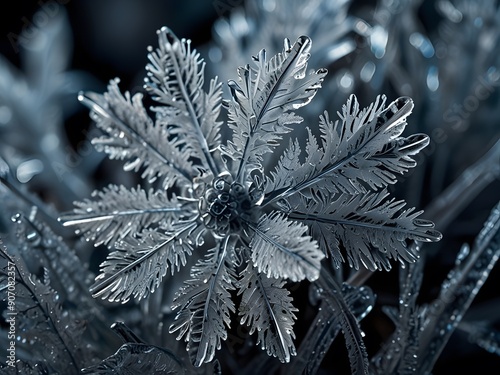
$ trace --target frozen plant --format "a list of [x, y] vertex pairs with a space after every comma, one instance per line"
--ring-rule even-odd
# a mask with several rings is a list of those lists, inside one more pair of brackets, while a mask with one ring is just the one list
[[[35, 207], [28, 217], [20, 212], [13, 216], [10, 228], [16, 227], [14, 235], [0, 239], [0, 285], [6, 295], [7, 285], [11, 284], [11, 304], [2, 311], [2, 319], [13, 321], [11, 335], [4, 327], [0, 329], [2, 347], [7, 347], [13, 342], [14, 355], [10, 362], [0, 364], [0, 374], [45, 374], [62, 373], [70, 375], [78, 374], [82, 368], [96, 362], [98, 344], [106, 335], [107, 322], [105, 322], [104, 311], [88, 293], [88, 289], [92, 281], [91, 275], [74, 250], [68, 247], [61, 238], [50, 230], [48, 223], [37, 218], [38, 211]], [[93, 322], [91, 327], [87, 326], [89, 321]], [[10, 200], [16, 200], [10, 193]], [[13, 341], [12, 334], [17, 337]]]
[[[169, 331], [185, 341], [192, 361], [196, 367], [213, 360], [216, 352], [227, 337], [233, 314], [237, 312], [239, 324], [248, 326], [250, 334], [257, 333], [257, 343], [269, 354], [286, 363], [296, 353], [293, 328], [297, 310], [285, 286], [286, 282], [315, 281], [319, 278], [323, 259], [329, 257], [337, 268], [344, 262], [356, 269], [364, 267], [370, 270], [391, 269], [391, 259], [406, 265], [418, 259], [418, 249], [410, 243], [438, 241], [441, 236], [430, 221], [419, 218], [422, 213], [389, 196], [388, 186], [397, 182], [397, 177], [417, 165], [413, 157], [430, 142], [425, 134], [402, 136], [413, 106], [411, 98], [401, 97], [386, 106], [386, 96], [380, 96], [366, 108], [362, 108], [353, 94], [333, 121], [327, 112], [320, 114], [318, 125], [308, 125], [305, 141], [289, 136], [294, 128], [303, 127], [299, 110], [313, 99], [327, 73], [326, 69], [308, 70], [311, 39], [302, 35], [292, 44], [285, 38], [283, 51], [269, 59], [264, 49], [252, 57], [252, 64], [237, 68], [237, 79], [228, 81], [230, 98], [222, 101], [222, 84], [215, 78], [204, 88], [204, 62], [187, 40], [179, 39], [166, 27], [158, 31], [159, 45], [156, 50], [150, 49], [145, 88], [153, 103], [150, 109], [144, 106], [142, 94], [121, 93], [116, 79], [111, 81], [105, 94], [86, 93], [79, 99], [91, 109], [91, 117], [104, 134], [92, 143], [111, 158], [125, 161], [124, 170], [141, 172], [142, 184], [134, 188], [112, 185], [93, 193], [93, 198], [78, 202], [73, 212], [61, 216], [60, 220], [97, 245], [106, 244], [111, 250], [91, 290], [94, 297], [125, 303], [132, 298], [144, 299], [156, 290], [164, 277], [186, 265], [191, 255], [197, 260], [191, 271], [191, 276], [177, 292], [172, 307], [177, 314]], [[282, 141], [289, 145], [278, 159], [273, 152]], [[227, 124], [219, 120], [222, 110], [227, 111]], [[350, 345], [352, 351], [363, 345]]]
[[89, 176], [97, 163], [91, 154], [83, 161], [73, 150], [64, 123], [69, 115], [73, 115], [79, 103], [74, 99], [79, 90], [88, 89], [96, 85], [96, 78], [86, 72], [70, 68], [72, 53], [71, 29], [65, 8], [51, 4], [57, 8], [49, 10], [42, 6], [37, 15], [43, 19], [48, 12], [55, 12], [46, 22], [30, 31], [26, 30], [18, 36], [9, 36], [10, 43], [19, 42], [23, 69], [19, 69], [0, 54], [0, 157], [9, 165], [14, 183], [20, 187], [38, 191], [38, 195], [50, 195], [55, 205], [60, 209], [68, 209], [75, 198], [91, 192]]

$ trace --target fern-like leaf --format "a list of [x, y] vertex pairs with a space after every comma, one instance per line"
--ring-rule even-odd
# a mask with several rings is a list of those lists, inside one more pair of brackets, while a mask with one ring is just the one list
[[245, 175], [247, 176], [253, 171], [261, 168], [262, 155], [272, 151], [283, 134], [287, 133], [292, 129], [286, 125], [302, 122], [302, 117], [296, 115], [290, 110], [299, 108], [307, 104], [311, 101], [321, 84], [326, 73], [324, 69], [306, 75], [307, 64], [311, 42], [308, 37], [301, 36], [292, 47], [287, 39], [283, 52], [273, 57], [267, 62], [265, 50], [261, 50], [259, 54], [253, 58], [257, 68], [248, 66], [238, 68], [239, 82], [229, 81], [232, 96], [232, 100], [226, 102], [229, 112], [229, 126], [233, 132], [233, 137], [226, 150], [233, 160], [237, 160], [236, 175], [236, 180]]
[[233, 250], [227, 240], [220, 242], [220, 247], [211, 250], [207, 255], [206, 259], [200, 260], [191, 270], [191, 280], [186, 281], [184, 286], [177, 293], [172, 308], [179, 309], [174, 322], [170, 327], [170, 333], [178, 332], [177, 340], [183, 337], [187, 344], [187, 349], [195, 366], [199, 366], [203, 363], [212, 361], [216, 350], [221, 349], [221, 341], [227, 338], [226, 326], [230, 327], [230, 313], [235, 311], [235, 306], [231, 298], [230, 291], [235, 289], [236, 281], [236, 275], [230, 260]]
[[292, 299], [287, 291], [284, 287], [285, 281], [283, 280], [269, 278], [265, 275], [258, 272], [250, 261], [247, 266], [241, 273], [239, 285], [239, 292], [242, 296], [242, 300], [239, 308], [239, 314], [241, 317], [240, 324], [247, 324], [250, 328], [250, 335], [257, 331], [257, 345], [260, 344], [262, 349], [267, 351], [268, 355], [277, 357], [282, 362], [289, 362], [291, 357], [296, 354], [296, 352], [293, 340], [295, 336], [293, 332], [293, 325], [296, 318], [294, 312], [299, 311], [292, 304]]
[[137, 299], [144, 298], [155, 291], [170, 267], [172, 273], [177, 269], [186, 264], [186, 257], [192, 254], [193, 241], [189, 239], [192, 236], [196, 237], [196, 232], [200, 230], [196, 222], [190, 222], [169, 233], [165, 234], [159, 231], [153, 230], [141, 232], [137, 238], [130, 237], [116, 244], [117, 250], [110, 253], [107, 258], [101, 265], [101, 274], [96, 277], [96, 281], [90, 290], [94, 297], [99, 297], [111, 301], [127, 302], [132, 296]]
[[160, 226], [168, 220], [180, 217], [190, 212], [173, 196], [170, 200], [164, 193], [151, 191], [147, 192], [140, 187], [129, 189], [123, 186], [110, 185], [100, 191], [93, 191], [94, 200], [87, 199], [82, 202], [75, 202], [76, 207], [73, 212], [60, 216], [59, 220], [66, 226], [78, 226], [78, 233], [82, 233], [86, 239], [94, 242], [95, 246], [103, 244], [111, 246], [117, 241], [139, 232], [143, 229], [152, 225]]
[[155, 125], [148, 115], [142, 103], [142, 94], [138, 93], [131, 97], [128, 91], [123, 96], [118, 87], [119, 79], [110, 81], [107, 92], [103, 95], [92, 93], [80, 94], [78, 99], [92, 110], [91, 115], [98, 127], [108, 135], [92, 139], [92, 142], [98, 151], [105, 151], [111, 159], [126, 160], [124, 171], [138, 171], [143, 168], [142, 177], [152, 182], [161, 177], [165, 187], [172, 186], [178, 179], [189, 183], [198, 173], [191, 163], [189, 148], [184, 140], [168, 134], [172, 131], [165, 126]]
[[411, 99], [403, 97], [396, 100], [385, 109], [385, 96], [380, 96], [367, 108], [360, 110], [357, 98], [353, 94], [344, 106], [339, 121], [331, 122], [327, 111], [320, 117], [319, 128], [321, 132], [321, 147], [310, 130], [307, 144], [305, 162], [299, 165], [293, 165], [292, 158], [297, 159], [301, 154], [298, 143], [293, 143], [281, 158], [276, 169], [267, 181], [264, 205], [309, 189], [322, 189], [332, 193], [360, 194], [370, 190], [376, 190], [395, 183], [397, 174], [403, 174], [416, 165], [416, 161], [410, 157], [416, 154], [430, 142], [425, 134], [418, 134], [405, 138], [400, 136], [406, 125], [406, 119], [414, 105]]
[[210, 81], [210, 85], [208, 93], [205, 96], [205, 114], [201, 126], [202, 132], [206, 140], [208, 146], [211, 152], [221, 146], [221, 129], [223, 122], [218, 120], [222, 106], [222, 84], [218, 81], [216, 77]]
[[252, 238], [250, 245], [252, 251], [251, 258], [258, 271], [265, 273], [268, 277], [275, 278], [284, 279], [288, 278], [293, 281], [300, 281], [306, 278], [311, 281], [318, 279], [320, 268], [320, 263], [324, 256], [323, 252], [319, 249], [316, 242], [306, 234], [308, 227], [300, 223], [288, 220], [281, 213], [275, 213], [270, 215], [263, 215], [257, 226], [250, 224], [255, 234]]
[[221, 123], [216, 121], [220, 113], [221, 93], [221, 85], [214, 79], [211, 84], [208, 96], [203, 90], [204, 78], [204, 63], [197, 51], [191, 49], [190, 41], [185, 39], [179, 40], [168, 28], [164, 27], [158, 32], [159, 40], [159, 48], [155, 51], [151, 51], [148, 57], [150, 61], [146, 68], [148, 72], [145, 87], [155, 101], [164, 106], [151, 108], [159, 112], [167, 110], [169, 123], [177, 126], [178, 137], [192, 147], [191, 153], [204, 161], [205, 167], [215, 175], [219, 174], [219, 168], [212, 158], [211, 150], [219, 145], [218, 129]]
[[301, 221], [308, 225], [314, 238], [326, 245], [335, 260], [344, 260], [338, 243], [342, 243], [347, 255], [349, 265], [357, 269], [361, 265], [371, 270], [391, 268], [389, 259], [412, 263], [418, 258], [415, 248], [408, 245], [407, 240], [412, 240], [424, 242], [436, 241], [441, 238], [441, 234], [433, 229], [433, 222], [417, 218], [423, 211], [415, 211], [413, 207], [405, 209], [406, 202], [388, 198], [388, 193], [385, 189], [381, 191], [364, 195], [360, 194], [355, 196], [343, 195], [336, 198], [328, 194], [315, 194], [314, 199], [302, 198], [297, 199], [297, 205], [292, 204], [290, 218]]

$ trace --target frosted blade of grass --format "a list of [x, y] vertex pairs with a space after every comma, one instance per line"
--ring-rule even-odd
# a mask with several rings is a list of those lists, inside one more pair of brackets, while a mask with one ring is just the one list
[[449, 273], [447, 278], [443, 283], [438, 297], [429, 308], [425, 325], [421, 335], [419, 356], [421, 360], [419, 368], [423, 373], [431, 370], [446, 344], [488, 277], [495, 264], [500, 256], [500, 202], [492, 211], [482, 230], [477, 237], [471, 249], [465, 244], [457, 258], [456, 265]]

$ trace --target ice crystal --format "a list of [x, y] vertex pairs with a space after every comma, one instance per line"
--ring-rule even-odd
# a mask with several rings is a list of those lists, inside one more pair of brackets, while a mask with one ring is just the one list
[[[326, 111], [319, 118], [319, 126], [309, 125], [305, 142], [288, 136], [295, 128], [303, 128], [300, 108], [312, 101], [328, 72], [324, 69], [310, 70], [308, 66], [311, 44], [310, 37], [300, 36], [293, 44], [285, 38], [283, 51], [269, 58], [264, 49], [251, 58], [253, 63], [237, 68], [237, 79], [228, 81], [229, 98], [222, 101], [222, 86], [215, 77], [205, 90], [204, 61], [188, 40], [178, 39], [168, 28], [161, 28], [158, 49], [150, 48], [145, 88], [154, 104], [149, 108], [144, 107], [142, 94], [121, 93], [117, 80], [112, 80], [105, 94], [82, 93], [79, 99], [91, 109], [91, 117], [104, 135], [93, 140], [94, 145], [111, 158], [125, 161], [124, 169], [141, 173], [143, 184], [134, 188], [112, 185], [94, 193], [93, 198], [77, 203], [74, 211], [61, 216], [60, 220], [97, 245], [104, 244], [113, 249], [101, 266], [101, 272], [91, 290], [95, 297], [126, 303], [131, 298], [145, 298], [156, 290], [168, 272], [172, 273], [186, 265], [190, 256], [197, 257], [189, 280], [177, 291], [172, 307], [177, 313], [169, 331], [186, 342], [191, 359], [196, 366], [212, 361], [223, 340], [227, 339], [232, 314], [238, 312], [241, 323], [257, 334], [257, 342], [269, 355], [287, 363], [295, 353], [293, 325], [296, 319], [292, 298], [284, 286], [286, 281], [318, 280], [324, 257], [332, 257], [337, 267], [346, 260], [354, 269], [363, 266], [371, 270], [391, 268], [391, 259], [403, 263], [414, 262], [419, 256], [408, 240], [429, 242], [441, 239], [432, 222], [418, 218], [421, 213], [388, 196], [387, 188], [401, 175], [417, 164], [412, 157], [429, 143], [426, 135], [401, 136], [413, 106], [411, 98], [401, 97], [386, 106], [386, 96], [380, 96], [367, 108], [361, 108], [355, 96], [351, 96], [334, 122]], [[367, 369], [366, 354], [356, 319], [343, 300], [335, 302], [346, 338], [353, 368]], [[273, 153], [285, 139], [289, 145], [273, 166]], [[220, 121], [222, 108], [227, 112], [227, 122]], [[241, 295], [241, 304], [236, 306], [236, 295]]]
[[105, 359], [99, 364], [83, 369], [81, 373], [98, 375], [117, 374], [144, 373], [153, 375], [184, 374], [188, 374], [187, 370], [183, 363], [172, 353], [165, 349], [146, 344], [140, 339], [122, 322], [117, 322], [110, 327], [126, 342], [118, 349], [117, 352]]

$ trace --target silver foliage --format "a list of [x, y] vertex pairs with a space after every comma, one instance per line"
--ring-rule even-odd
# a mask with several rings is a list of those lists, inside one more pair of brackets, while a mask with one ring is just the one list
[[166, 186], [172, 186], [179, 178], [188, 181], [195, 175], [192, 164], [189, 160], [190, 153], [181, 147], [186, 144], [182, 139], [169, 137], [164, 126], [156, 124], [151, 120], [142, 104], [142, 94], [138, 93], [131, 97], [129, 93], [122, 95], [118, 87], [119, 80], [114, 80], [109, 83], [107, 94], [101, 95], [93, 93], [86, 95], [80, 94], [79, 100], [92, 108], [92, 117], [98, 127], [106, 132], [107, 136], [96, 138], [92, 141], [98, 150], [108, 153], [111, 159], [128, 160], [123, 169], [137, 171], [144, 166], [142, 177], [153, 183], [159, 177], [164, 179]]
[[113, 301], [127, 302], [131, 296], [138, 299], [143, 298], [154, 292], [170, 268], [172, 273], [186, 263], [186, 257], [192, 253], [192, 245], [189, 240], [189, 235], [195, 229], [193, 224], [184, 227], [177, 232], [170, 235], [151, 230], [141, 232], [137, 238], [129, 238], [116, 244], [116, 250], [110, 253], [107, 258], [101, 265], [101, 272], [90, 289], [94, 296]]
[[417, 164], [411, 157], [418, 152], [429, 143], [427, 135], [414, 135], [407, 138], [399, 137], [406, 126], [406, 120], [413, 106], [412, 99], [401, 97], [385, 108], [385, 96], [379, 97], [367, 108], [361, 110], [356, 97], [351, 95], [339, 116], [341, 121], [331, 122], [327, 111], [320, 117], [319, 128], [321, 135], [321, 146], [310, 130], [306, 150], [305, 163], [294, 165], [302, 153], [297, 142], [293, 143], [282, 158], [266, 187], [268, 201], [275, 201], [308, 188], [317, 189], [322, 188], [333, 193], [359, 194], [370, 189], [374, 190], [396, 182], [396, 174], [402, 174]]
[[159, 48], [148, 55], [150, 62], [146, 68], [148, 72], [145, 87], [155, 101], [163, 105], [159, 107], [153, 107], [152, 110], [157, 111], [161, 117], [163, 126], [171, 125], [177, 128], [175, 132], [169, 131], [169, 135], [177, 135], [176, 139], [183, 142], [192, 155], [203, 159], [205, 166], [209, 167], [215, 175], [218, 171], [218, 167], [214, 162], [210, 151], [217, 146], [219, 139], [218, 128], [221, 123], [217, 121], [220, 109], [220, 95], [221, 85], [217, 83], [217, 79], [212, 80], [210, 90], [208, 94], [203, 91], [204, 75], [204, 62], [196, 51], [191, 49], [189, 40], [179, 40], [168, 28], [163, 28], [159, 33]]
[[[67, 30], [54, 3], [40, 4], [41, 12], [19, 37], [24, 76], [0, 56], [0, 235], [22, 275], [17, 278], [17, 362], [14, 368], [0, 362], [0, 374], [78, 373], [82, 365], [85, 373], [164, 373], [221, 374], [218, 359], [229, 374], [313, 374], [325, 372], [404, 374], [473, 370], [486, 373], [499, 362], [498, 301], [482, 299], [496, 288], [485, 283], [498, 259], [498, 205], [473, 244], [472, 240], [490, 208], [498, 199], [498, 190], [484, 188], [498, 185], [500, 145], [498, 139], [499, 6], [492, 0], [479, 3], [468, 0], [351, 2], [344, 0], [251, 0], [241, 9], [229, 9], [241, 1], [218, 0], [195, 8], [225, 6], [231, 17], [216, 22], [213, 36], [221, 47], [209, 46], [207, 67], [189, 40], [177, 38], [169, 29], [159, 30], [159, 47], [149, 49], [145, 94], [121, 93], [118, 80], [112, 80], [103, 95], [87, 92], [80, 95], [96, 124], [94, 144], [102, 153], [89, 153], [87, 142], [67, 144], [61, 120], [74, 110], [65, 97], [78, 87], [91, 89], [89, 77], [64, 71], [68, 64]], [[294, 96], [300, 85], [317, 79], [323, 88], [303, 91], [306, 108], [294, 108], [283, 104], [274, 109], [271, 127], [257, 125], [260, 97], [279, 99], [281, 90]], [[115, 183], [92, 193], [96, 163], [106, 156], [125, 162], [125, 173], [105, 162], [106, 183]], [[298, 50], [306, 64], [298, 76], [287, 76], [281, 68]], [[133, 327], [118, 344], [108, 324], [124, 319]], [[383, 130], [388, 119], [390, 128], [429, 133], [389, 137]], [[0, 270], [1, 310], [8, 314], [4, 267]], [[5, 323], [0, 330], [0, 348], [11, 345]], [[270, 86], [256, 82], [269, 71], [278, 76]], [[77, 196], [75, 211], [59, 216], [65, 227], [56, 222], [59, 209], [67, 210]], [[395, 262], [400, 271], [399, 282], [386, 272]], [[431, 224], [445, 232], [445, 243], [428, 245], [441, 237]], [[94, 269], [110, 251], [93, 286]], [[455, 241], [472, 244], [461, 247], [453, 267]], [[346, 344], [346, 361], [338, 354], [338, 344]], [[286, 37], [304, 42], [296, 51]], [[329, 74], [319, 78], [317, 67], [328, 67]], [[75, 135], [72, 115], [65, 130]], [[206, 81], [205, 69], [220, 76]], [[429, 282], [444, 279], [441, 291]], [[257, 90], [245, 94], [246, 81]], [[238, 116], [227, 119], [231, 105]], [[418, 162], [419, 168], [400, 179]], [[169, 328], [181, 339], [173, 340]], [[46, 25], [38, 22], [49, 14]]]
[[185, 286], [179, 291], [173, 303], [173, 309], [181, 308], [177, 313], [175, 321], [170, 328], [171, 333], [179, 331], [178, 339], [184, 337], [188, 344], [187, 349], [193, 359], [194, 366], [199, 366], [204, 362], [212, 361], [216, 349], [220, 349], [222, 340], [228, 338], [225, 326], [230, 327], [230, 313], [235, 311], [235, 306], [230, 297], [230, 291], [235, 289], [236, 277], [231, 261], [231, 255], [226, 252], [230, 251], [225, 240], [221, 246], [208, 253], [206, 259], [200, 260], [191, 272], [191, 280], [187, 281]]
[[[293, 281], [299, 281], [305, 279], [312, 281], [316, 280], [319, 276], [320, 263], [324, 256], [318, 250], [316, 242], [309, 237], [305, 235], [308, 229], [305, 225], [284, 219], [283, 214], [275, 214], [269, 217], [264, 215], [260, 221], [257, 227], [253, 227], [255, 234], [250, 245], [252, 252], [252, 261], [259, 271], [264, 273], [269, 277], [278, 279], [287, 278]], [[274, 267], [274, 263], [269, 261], [271, 259], [276, 260], [278, 264], [283, 265], [280, 268]]]
[[[69, 374], [78, 374], [81, 368], [91, 363], [90, 352], [85, 350], [82, 346], [84, 332], [86, 328], [85, 320], [75, 320], [75, 314], [70, 314], [64, 310], [60, 302], [60, 297], [50, 284], [50, 280], [47, 272], [41, 279], [30, 273], [22, 257], [14, 257], [8, 253], [0, 241], [0, 260], [2, 265], [0, 269], [0, 283], [3, 289], [7, 289], [8, 282], [15, 287], [14, 307], [4, 311], [4, 317], [6, 321], [13, 320], [25, 342], [18, 342], [18, 350], [21, 354], [19, 360], [24, 365], [19, 367], [33, 368], [33, 373], [39, 373], [38, 369], [46, 368], [50, 372], [63, 372]], [[28, 351], [30, 356], [22, 355], [22, 350]], [[13, 369], [9, 366], [5, 371]]]
[[432, 222], [418, 218], [423, 211], [416, 211], [412, 208], [405, 208], [406, 202], [392, 198], [388, 199], [389, 194], [385, 188], [378, 192], [352, 196], [346, 195], [334, 196], [330, 194], [316, 194], [309, 198], [301, 198], [295, 206], [291, 201], [289, 214], [291, 218], [304, 221], [310, 228], [314, 237], [320, 239], [324, 248], [328, 249], [338, 268], [343, 260], [340, 243], [345, 250], [348, 263], [357, 270], [361, 265], [371, 270], [382, 269], [390, 270], [391, 266], [389, 259], [399, 260], [402, 264], [415, 262], [419, 255], [404, 239], [427, 242], [440, 240], [441, 234], [435, 230]]
[[110, 185], [102, 190], [93, 192], [94, 200], [86, 200], [76, 203], [78, 207], [73, 213], [61, 216], [60, 220], [67, 226], [78, 225], [82, 233], [86, 234], [86, 238], [93, 241], [96, 247], [102, 244], [109, 245], [125, 238], [130, 234], [134, 234], [142, 230], [140, 229], [154, 224], [159, 226], [168, 224], [168, 219], [179, 218], [184, 212], [180, 204], [174, 197], [169, 199], [164, 195], [150, 189], [148, 193], [140, 187], [129, 189], [123, 186]]
[[[145, 87], [154, 103], [149, 112], [144, 106], [141, 94], [120, 93], [117, 80], [112, 80], [105, 95], [86, 93], [79, 97], [91, 109], [91, 117], [105, 134], [93, 143], [111, 158], [125, 160], [124, 170], [140, 172], [144, 185], [134, 189], [112, 185], [94, 193], [93, 199], [77, 203], [75, 210], [60, 217], [64, 225], [76, 227], [79, 233], [97, 244], [106, 244], [111, 250], [90, 292], [113, 303], [145, 298], [157, 289], [169, 270], [173, 273], [188, 263], [188, 256], [197, 257], [188, 280], [177, 292], [171, 307], [177, 314], [169, 330], [187, 343], [187, 350], [195, 367], [212, 361], [223, 340], [227, 339], [233, 313], [237, 310], [235, 294], [241, 294], [240, 324], [248, 325], [251, 334], [257, 332], [257, 343], [269, 354], [287, 363], [295, 353], [293, 325], [296, 311], [285, 285], [286, 281], [319, 280], [324, 257], [331, 253], [339, 265], [344, 259], [334, 245], [341, 241], [346, 249], [349, 264], [356, 268], [361, 264], [370, 269], [390, 268], [389, 258], [412, 263], [419, 255], [407, 250], [406, 240], [438, 241], [440, 236], [431, 222], [416, 218], [421, 212], [403, 208], [404, 202], [388, 198], [385, 188], [416, 164], [412, 157], [429, 143], [425, 135], [401, 136], [412, 107], [410, 98], [399, 98], [385, 109], [385, 97], [380, 97], [363, 111], [354, 95], [349, 99], [336, 123], [330, 121], [327, 112], [320, 117], [318, 138], [310, 128], [304, 156], [299, 141], [292, 140], [273, 170], [271, 154], [286, 136], [304, 121], [297, 110], [311, 102], [320, 88], [326, 73], [326, 69], [308, 70], [312, 39], [301, 35], [294, 44], [285, 38], [283, 51], [269, 58], [263, 49], [253, 57], [253, 65], [239, 67], [237, 80], [229, 80], [230, 99], [222, 101], [222, 89], [216, 78], [210, 82], [208, 92], [204, 88], [204, 62], [188, 41], [178, 38], [165, 27], [158, 32], [159, 48], [150, 50]], [[367, 358], [356, 318], [346, 310], [341, 320], [354, 368], [367, 369]], [[225, 124], [218, 119], [223, 103], [229, 120]], [[224, 141], [224, 130], [230, 136]]]
[[231, 90], [232, 101], [227, 102], [229, 117], [229, 126], [233, 133], [232, 141], [229, 142], [226, 152], [234, 159], [238, 160], [235, 171], [238, 180], [245, 170], [248, 176], [252, 171], [262, 169], [262, 155], [272, 151], [284, 134], [288, 133], [292, 129], [286, 125], [302, 122], [302, 118], [290, 111], [308, 104], [313, 98], [326, 74], [326, 70], [321, 69], [314, 73], [306, 75], [307, 64], [311, 42], [310, 38], [301, 36], [293, 46], [286, 39], [283, 51], [267, 61], [265, 50], [261, 50], [253, 59], [258, 68], [252, 68], [248, 65], [238, 68], [238, 83], [232, 80], [227, 83]]
[[293, 330], [293, 325], [296, 318], [294, 312], [299, 310], [292, 306], [292, 299], [288, 292], [284, 287], [285, 282], [282, 280], [270, 278], [265, 275], [258, 272], [250, 261], [241, 273], [241, 278], [239, 288], [239, 293], [242, 297], [239, 313], [241, 317], [240, 323], [250, 326], [250, 334], [257, 332], [257, 344], [260, 344], [262, 349], [267, 351], [270, 356], [275, 356], [282, 362], [289, 362], [292, 355], [296, 355], [296, 350], [293, 341], [295, 337]]

